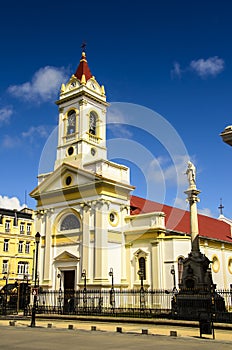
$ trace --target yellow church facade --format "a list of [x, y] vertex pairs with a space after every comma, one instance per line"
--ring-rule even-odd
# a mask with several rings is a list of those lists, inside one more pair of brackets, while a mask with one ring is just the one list
[[[66, 84], [62, 84], [59, 99], [56, 103], [59, 110], [58, 139], [56, 157], [53, 171], [38, 176], [38, 186], [29, 194], [37, 201], [35, 224], [36, 229], [41, 235], [39, 262], [40, 285], [46, 290], [65, 289], [77, 290], [84, 287], [84, 275], [89, 289], [111, 288], [110, 270], [114, 272], [114, 283], [116, 288], [139, 288], [141, 284], [141, 273], [145, 288], [156, 289], [169, 289], [173, 287], [173, 280], [170, 271], [174, 268], [177, 284], [181, 279], [183, 258], [187, 256], [191, 249], [189, 213], [154, 202], [132, 196], [133, 187], [130, 183], [130, 169], [123, 165], [112, 162], [107, 159], [106, 135], [107, 111], [108, 106], [104, 87], [99, 84], [89, 69], [85, 53], [83, 52], [78, 68]], [[232, 281], [232, 243], [231, 224], [220, 219], [207, 219], [202, 215], [198, 215], [200, 222], [200, 249], [210, 255], [213, 277], [219, 284], [219, 288], [228, 289]], [[169, 227], [170, 220], [166, 220], [173, 215], [180, 218], [176, 226]]]

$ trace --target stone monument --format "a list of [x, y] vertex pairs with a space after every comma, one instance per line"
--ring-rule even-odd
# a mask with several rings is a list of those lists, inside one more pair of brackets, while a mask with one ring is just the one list
[[[185, 192], [187, 196], [187, 201], [189, 202], [190, 216], [191, 249], [191, 251], [183, 262], [183, 271], [182, 280], [179, 286], [179, 292], [175, 296], [173, 302], [173, 309], [174, 313], [183, 318], [189, 317], [197, 319], [202, 312], [212, 312], [212, 302], [216, 302], [215, 297], [217, 296], [215, 292], [215, 286], [213, 283], [210, 265], [210, 260], [205, 255], [200, 252], [199, 241], [198, 219], [197, 212], [197, 202], [199, 202], [198, 196], [201, 191], [197, 189], [196, 182], [196, 169], [192, 162], [189, 161], [186, 173], [188, 179], [189, 187]], [[219, 309], [224, 308], [222, 298], [218, 296], [216, 299]]]

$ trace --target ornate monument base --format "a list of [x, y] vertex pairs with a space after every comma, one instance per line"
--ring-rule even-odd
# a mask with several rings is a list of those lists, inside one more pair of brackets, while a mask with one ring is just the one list
[[199, 251], [190, 253], [183, 263], [183, 275], [179, 293], [174, 296], [172, 306], [173, 314], [179, 318], [190, 319], [194, 319], [198, 320], [201, 319], [202, 315], [208, 315], [209, 319], [216, 312], [226, 312], [224, 299], [215, 292], [216, 285], [213, 284], [211, 272], [209, 265], [210, 263], [209, 259]]

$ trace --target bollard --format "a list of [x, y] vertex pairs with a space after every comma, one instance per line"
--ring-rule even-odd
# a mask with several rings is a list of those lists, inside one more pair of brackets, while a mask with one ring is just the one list
[[52, 324], [50, 323], [48, 323], [47, 328], [52, 328]]
[[96, 326], [91, 326], [91, 331], [96, 331]]
[[122, 333], [122, 327], [116, 327], [116, 332]]
[[147, 336], [148, 332], [148, 329], [142, 329], [142, 334], [146, 334]]
[[9, 325], [11, 326], [15, 326], [15, 321], [9, 321]]
[[68, 329], [73, 330], [73, 325], [69, 324], [71, 325], [68, 325]]
[[170, 336], [177, 337], [177, 331], [170, 331]]

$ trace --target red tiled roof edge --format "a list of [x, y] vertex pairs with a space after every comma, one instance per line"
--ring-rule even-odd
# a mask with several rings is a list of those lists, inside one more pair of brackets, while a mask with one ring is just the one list
[[[164, 212], [166, 216], [165, 220], [167, 229], [172, 231], [185, 233], [190, 234], [190, 215], [189, 211], [173, 207], [139, 197], [135, 196], [131, 196], [131, 215], [135, 215], [152, 212], [160, 211]], [[229, 224], [217, 219], [213, 218], [200, 214], [198, 216], [199, 236], [232, 243], [231, 227]]]

